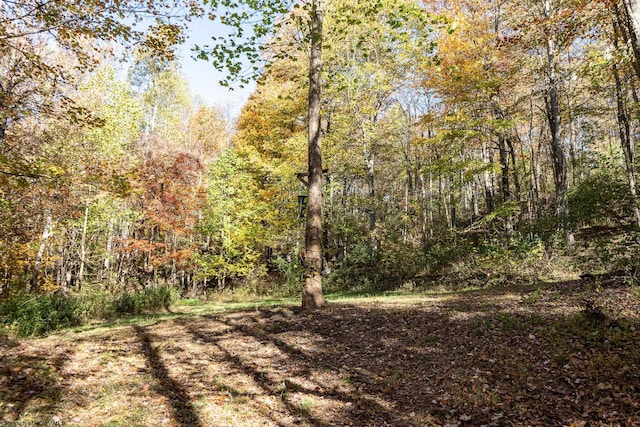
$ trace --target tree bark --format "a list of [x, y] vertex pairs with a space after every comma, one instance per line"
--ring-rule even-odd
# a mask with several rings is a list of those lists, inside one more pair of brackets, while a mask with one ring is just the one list
[[635, 61], [633, 61], [634, 69], [638, 78], [640, 78], [640, 44], [638, 39], [640, 35], [640, 1], [636, 0], [623, 0], [624, 4], [624, 15], [621, 14], [616, 3], [614, 5], [618, 18], [622, 17], [624, 21], [626, 29], [627, 37], [624, 38], [630, 42]]
[[510, 171], [509, 164], [508, 149], [506, 141], [506, 137], [501, 133], [498, 137], [499, 160], [501, 168], [501, 182], [502, 202], [505, 203], [511, 201], [510, 182]]
[[367, 176], [367, 193], [369, 201], [368, 211], [369, 219], [369, 223], [370, 243], [373, 249], [375, 250], [377, 246], [376, 236], [375, 236], [377, 217], [376, 213], [375, 192], [375, 154], [372, 150], [365, 154], [366, 158]]
[[310, 17], [310, 42], [308, 115], [308, 155], [309, 181], [305, 241], [305, 257], [306, 271], [305, 280], [302, 291], [302, 310], [313, 310], [322, 307], [325, 302], [322, 289], [322, 187], [323, 176], [321, 146], [321, 81], [323, 21], [321, 0], [313, 0], [311, 4]]
[[[617, 119], [621, 146], [624, 154], [625, 163], [630, 194], [632, 199], [632, 208], [637, 228], [640, 227], [640, 208], [638, 200], [635, 175], [634, 154], [633, 146], [631, 142], [631, 129], [626, 107], [626, 104], [622, 88], [622, 84], [617, 65], [614, 61], [612, 68], [615, 82], [617, 105]], [[618, 48], [618, 29], [614, 22], [614, 46]]]
[[114, 224], [113, 219], [109, 219], [109, 225], [107, 233], [106, 248], [106, 253], [104, 261], [104, 270], [107, 283], [111, 283], [112, 276], [111, 271], [111, 263], [112, 253], [114, 234]]
[[[573, 235], [567, 228], [566, 221], [569, 215], [567, 171], [566, 160], [561, 135], [561, 120], [559, 99], [555, 68], [555, 50], [554, 41], [548, 33], [546, 40], [547, 66], [547, 91], [545, 100], [547, 117], [551, 139], [551, 149], [555, 189], [556, 213], [566, 232], [567, 241], [568, 245], [573, 243]], [[551, 9], [550, 0], [544, 0], [544, 10], [546, 17], [550, 17], [551, 13]]]
[[[491, 178], [489, 170], [485, 169], [483, 176], [483, 181], [485, 200], [486, 208], [488, 213], [492, 213], [495, 209], [495, 197]], [[493, 163], [493, 159], [491, 155], [491, 151], [489, 147], [483, 144], [482, 151], [482, 157], [484, 162], [488, 164]]]
[[513, 142], [513, 138], [509, 135], [505, 140], [508, 149], [511, 162], [511, 167], [515, 192], [514, 196], [516, 201], [520, 202], [521, 192], [521, 188], [520, 181], [518, 175], [518, 169], [517, 164], [516, 153]]

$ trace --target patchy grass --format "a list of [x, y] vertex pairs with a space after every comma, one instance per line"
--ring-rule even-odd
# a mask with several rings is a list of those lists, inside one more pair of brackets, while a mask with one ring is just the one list
[[45, 338], [19, 340], [5, 336], [0, 342], [0, 423], [53, 423], [56, 419], [73, 426], [323, 426], [346, 425], [362, 426], [521, 425], [640, 425], [640, 294], [637, 287], [613, 278], [599, 281], [598, 286], [582, 281], [542, 284], [537, 286], [415, 294], [333, 295], [326, 309], [315, 313], [298, 313], [296, 299], [277, 299], [244, 303], [177, 304], [170, 313], [152, 316], [137, 316], [115, 322], [65, 331]]

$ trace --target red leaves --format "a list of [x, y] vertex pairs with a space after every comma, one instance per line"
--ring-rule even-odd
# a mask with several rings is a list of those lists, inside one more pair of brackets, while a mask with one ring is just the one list
[[149, 151], [150, 158], [144, 162], [142, 173], [138, 183], [139, 195], [137, 203], [146, 216], [154, 224], [165, 230], [173, 229], [182, 233], [195, 224], [197, 211], [204, 201], [204, 194], [200, 182], [204, 169], [203, 165], [198, 158], [187, 152], [176, 152], [160, 153]]

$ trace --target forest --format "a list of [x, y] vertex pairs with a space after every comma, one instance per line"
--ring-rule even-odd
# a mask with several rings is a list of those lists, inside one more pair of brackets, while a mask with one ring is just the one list
[[[0, 368], [8, 374], [0, 383], [0, 421], [64, 420], [74, 425], [215, 425], [216, 418], [226, 425], [640, 425], [638, 343], [640, 339], [640, 208], [636, 158], [640, 150], [640, 7], [634, 0], [160, 0], [1, 0], [0, 5], [0, 324]], [[127, 394], [158, 392], [166, 405], [108, 422], [103, 401], [101, 422], [71, 405], [61, 373], [76, 356], [105, 375], [115, 359], [121, 377], [141, 369], [157, 385], [129, 384]], [[190, 46], [193, 55], [226, 75], [222, 84], [231, 88], [258, 83], [237, 117], [195, 95], [182, 71], [183, 58], [175, 52], [187, 39], [191, 21], [213, 21], [210, 44]], [[98, 328], [106, 323], [118, 325], [111, 338], [82, 338], [102, 356], [94, 362], [71, 336], [18, 341], [72, 328]], [[193, 376], [212, 368], [213, 386], [206, 387]], [[245, 337], [224, 348], [225, 327]], [[140, 363], [126, 361], [133, 341], [138, 343]], [[175, 362], [210, 351], [212, 361]], [[272, 377], [273, 359], [283, 364], [282, 378]], [[60, 346], [55, 361], [44, 354], [49, 345]], [[298, 359], [297, 366], [277, 357], [279, 351]], [[504, 336], [517, 353], [501, 352]], [[443, 372], [451, 372], [468, 383], [451, 382]], [[443, 352], [445, 359], [432, 359], [431, 346]], [[496, 362], [503, 377], [485, 371]], [[121, 388], [101, 391], [116, 400]], [[217, 316], [218, 304], [235, 314]], [[301, 363], [312, 376], [295, 373]], [[180, 372], [167, 368], [168, 356]], [[377, 360], [387, 367], [376, 374]], [[256, 348], [265, 354], [251, 358]]]
[[[322, 160], [322, 269], [326, 290], [389, 290], [436, 280], [499, 282], [540, 276], [594, 274], [635, 268], [640, 220], [636, 180], [639, 57], [633, 22], [624, 4], [613, 1], [481, 1], [447, 2], [379, 1], [368, 5], [338, 0], [327, 3], [324, 19], [321, 114]], [[231, 50], [200, 47], [200, 54], [221, 68], [228, 64], [236, 79], [259, 78], [259, 85], [234, 121], [218, 105], [206, 105], [192, 95], [170, 46], [181, 40], [179, 25], [161, 22], [144, 33], [111, 21], [111, 12], [91, 3], [78, 10], [54, 2], [40, 9], [26, 1], [4, 2], [3, 11], [0, 153], [1, 257], [2, 292], [65, 293], [100, 291], [119, 293], [166, 287], [192, 297], [240, 288], [258, 294], [299, 292], [306, 271], [305, 223], [307, 203], [308, 44], [295, 19], [270, 25], [272, 33], [261, 45], [243, 48], [256, 60], [240, 62]], [[117, 49], [121, 39], [135, 41], [133, 49]], [[123, 15], [132, 4], [114, 4]], [[167, 14], [161, 7], [146, 13]], [[185, 17], [199, 12], [182, 9]]]

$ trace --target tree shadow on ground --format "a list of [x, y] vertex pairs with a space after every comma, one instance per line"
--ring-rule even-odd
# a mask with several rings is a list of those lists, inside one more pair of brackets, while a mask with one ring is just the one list
[[175, 418], [180, 426], [189, 427], [200, 427], [203, 425], [197, 413], [185, 388], [181, 382], [173, 379], [163, 361], [157, 348], [153, 346], [151, 335], [145, 327], [135, 326], [133, 328], [141, 344], [143, 353], [153, 376], [156, 381], [154, 387], [158, 393], [166, 397], [169, 401]]
[[[411, 425], [406, 418], [395, 412], [391, 412], [379, 405], [376, 401], [361, 394], [355, 394], [351, 395], [334, 388], [325, 389], [321, 384], [311, 382], [306, 384], [296, 379], [313, 377], [314, 371], [318, 369], [326, 369], [327, 365], [323, 367], [314, 366], [314, 360], [308, 356], [302, 351], [276, 338], [264, 335], [233, 321], [218, 317], [209, 317], [210, 320], [222, 322], [229, 327], [222, 333], [210, 333], [186, 323], [182, 324], [196, 340], [214, 346], [218, 352], [223, 355], [222, 360], [234, 369], [247, 374], [261, 390], [261, 394], [271, 396], [282, 402], [291, 417], [300, 421], [304, 420], [305, 425], [316, 427], [327, 427], [336, 425], [315, 415], [304, 409], [295, 399], [290, 398], [289, 393], [301, 394], [314, 398], [320, 398], [327, 397], [345, 403], [354, 408], [365, 408], [369, 416], [381, 423], [375, 425]], [[231, 334], [247, 338], [253, 338], [264, 344], [271, 344], [282, 351], [274, 357], [274, 361], [281, 362], [279, 355], [284, 355], [292, 364], [285, 364], [281, 375], [273, 375], [269, 365], [257, 367], [246, 354], [233, 354], [234, 349], [226, 347], [222, 341], [223, 336]], [[276, 417], [269, 417], [279, 425], [284, 425]]]
[[[563, 285], [517, 290], [495, 289], [473, 292], [349, 304], [331, 304], [316, 313], [301, 313], [289, 306], [203, 316], [179, 317], [145, 326], [115, 328], [2, 346], [0, 400], [4, 421], [18, 420], [25, 412], [34, 419], [48, 420], [56, 409], [66, 421], [78, 415], [83, 421], [95, 422], [94, 414], [109, 412], [112, 421], [133, 425], [225, 426], [301, 426], [324, 427], [336, 425], [372, 426], [561, 425], [640, 425], [640, 311], [637, 288], [613, 287], [597, 289], [567, 282]], [[587, 297], [592, 299], [591, 312], [583, 302]], [[139, 418], [127, 414], [137, 411]], [[108, 402], [95, 403], [99, 397]]]
[[[640, 424], [640, 356], [637, 351], [640, 334], [638, 317], [590, 319], [588, 312], [571, 305], [554, 312], [549, 301], [495, 300], [499, 292], [494, 290], [486, 301], [480, 293], [467, 298], [445, 300], [417, 307], [390, 307], [334, 305], [312, 315], [295, 315], [287, 308], [262, 310], [233, 316], [208, 316], [201, 320], [180, 322], [196, 340], [216, 348], [212, 351], [224, 354], [224, 362], [244, 372], [268, 394], [279, 398], [290, 389], [309, 397], [336, 401], [341, 409], [331, 420], [310, 414], [303, 417], [307, 425], [320, 426], [337, 424], [413, 426], [418, 425], [503, 425], [507, 423], [539, 425], [560, 425], [589, 419], [593, 425]], [[256, 363], [257, 353], [230, 347], [224, 342], [231, 337], [276, 348], [270, 363]], [[312, 383], [323, 372], [330, 372], [334, 380]], [[295, 402], [284, 400], [291, 414], [297, 410]], [[211, 326], [221, 324], [227, 327], [213, 330]]]
[[36, 408], [39, 413], [49, 417], [54, 415], [53, 410], [62, 398], [64, 388], [59, 374], [68, 359], [64, 353], [54, 354], [45, 354], [25, 356], [13, 355], [9, 352], [0, 351], [0, 423], [16, 422], [24, 414], [27, 407]]

